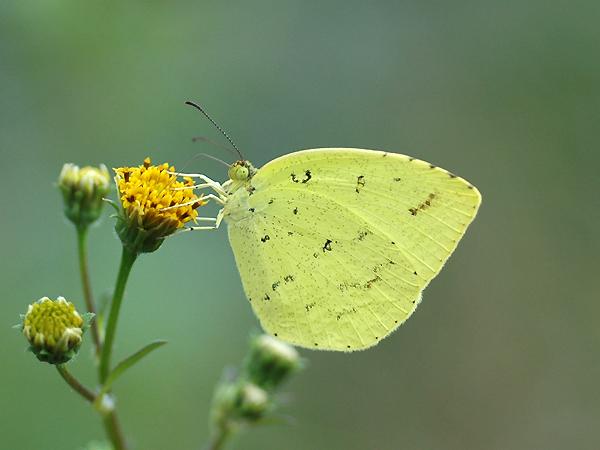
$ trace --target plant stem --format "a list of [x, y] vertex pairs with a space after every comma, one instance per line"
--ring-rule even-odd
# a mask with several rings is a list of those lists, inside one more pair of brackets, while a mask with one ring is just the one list
[[219, 450], [223, 449], [226, 441], [230, 435], [230, 433], [222, 428], [219, 428], [216, 434], [212, 436], [205, 450]]
[[119, 271], [111, 304], [105, 335], [105, 339], [102, 348], [99, 370], [100, 380], [102, 384], [106, 381], [110, 370], [110, 362], [118, 318], [125, 288], [131, 269], [137, 257], [137, 253], [128, 250], [124, 245], [123, 249]]
[[114, 410], [103, 416], [103, 424], [106, 432], [113, 446], [114, 450], [126, 450], [127, 446], [126, 446], [124, 437], [118, 420]]
[[[99, 371], [99, 376], [101, 384], [105, 383], [110, 371], [110, 363], [113, 345], [120, 309], [124, 294], [126, 284], [132, 267], [137, 257], [137, 253], [131, 252], [125, 247], [123, 247], [122, 255], [113, 297], [111, 302], [109, 315], [105, 333], [105, 339], [101, 349]], [[115, 450], [124, 450], [127, 448], [123, 434], [115, 411], [113, 410], [104, 415], [103, 422], [106, 432]]]
[[[84, 297], [88, 313], [96, 314], [96, 308], [92, 293], [87, 258], [87, 239], [89, 226], [85, 225], [79, 225], [77, 228], [78, 254], [79, 258], [79, 267]], [[91, 331], [95, 346], [96, 357], [100, 356], [102, 345], [97, 320], [97, 318], [91, 322]]]
[[[103, 419], [105, 430], [113, 446], [114, 450], [126, 450], [126, 447], [123, 435], [115, 411], [113, 410], [107, 412], [101, 412]], [[64, 365], [56, 365], [56, 368], [60, 375], [71, 388], [86, 400], [93, 404], [96, 399], [96, 395], [90, 390], [84, 386], [68, 371]]]
[[96, 397], [94, 393], [83, 385], [67, 370], [65, 366], [61, 364], [62, 365], [56, 365], [57, 370], [61, 376], [69, 385], [73, 389], [85, 399], [90, 402], [93, 403]]

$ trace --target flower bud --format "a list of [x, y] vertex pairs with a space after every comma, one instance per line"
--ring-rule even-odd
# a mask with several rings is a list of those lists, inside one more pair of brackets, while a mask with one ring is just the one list
[[66, 163], [63, 167], [57, 183], [63, 195], [65, 214], [70, 221], [79, 226], [86, 226], [97, 220], [100, 216], [104, 204], [103, 199], [109, 192], [110, 180], [107, 168], [103, 164], [97, 168], [88, 166], [81, 168], [74, 164]]
[[174, 174], [175, 168], [166, 163], [158, 166], [152, 165], [150, 159], [146, 158], [143, 165], [136, 167], [125, 167], [114, 169], [116, 174], [115, 181], [117, 185], [121, 207], [115, 228], [124, 246], [134, 253], [152, 252], [158, 249], [166, 237], [174, 233], [188, 222], [195, 220], [198, 214], [196, 209], [208, 202], [195, 195], [193, 187], [194, 183], [191, 178], [185, 178], [183, 182], [178, 180]]
[[80, 316], [72, 303], [68, 302], [62, 297], [52, 300], [46, 296], [29, 306], [27, 313], [22, 318], [22, 330], [24, 335], [30, 343], [30, 349], [40, 361], [47, 362], [51, 364], [62, 364], [67, 362], [77, 353], [82, 341], [82, 335], [91, 319], [91, 315]]
[[300, 369], [302, 364], [298, 353], [295, 348], [269, 335], [264, 334], [252, 339], [250, 352], [246, 362], [246, 376], [251, 382], [264, 389], [272, 389], [276, 388], [284, 382], [293, 373]]
[[255, 421], [261, 419], [269, 410], [271, 405], [269, 399], [268, 393], [261, 388], [251, 383], [242, 383], [237, 386], [236, 393], [234, 400], [234, 416], [245, 421]]

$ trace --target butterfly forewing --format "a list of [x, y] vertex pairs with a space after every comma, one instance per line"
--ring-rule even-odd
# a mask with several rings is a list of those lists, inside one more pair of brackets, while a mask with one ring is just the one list
[[427, 163], [398, 154], [356, 149], [318, 149], [293, 153], [272, 161], [259, 170], [252, 179], [250, 188], [244, 193], [242, 220], [229, 220], [229, 235], [245, 290], [262, 325], [268, 332], [297, 345], [312, 348], [349, 351], [370, 347], [386, 336], [409, 317], [419, 302], [421, 292], [439, 271], [474, 217], [480, 202], [480, 194], [466, 181]]

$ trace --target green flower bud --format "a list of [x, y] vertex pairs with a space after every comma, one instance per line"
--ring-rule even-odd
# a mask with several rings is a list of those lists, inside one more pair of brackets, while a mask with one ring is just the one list
[[178, 180], [175, 174], [175, 168], [166, 163], [158, 166], [152, 165], [151, 160], [146, 158], [143, 165], [136, 167], [123, 167], [114, 169], [116, 174], [115, 181], [118, 189], [120, 204], [118, 218], [115, 228], [124, 246], [134, 253], [146, 253], [156, 251], [163, 242], [165, 238], [183, 227], [186, 222], [195, 220], [198, 214], [196, 209], [208, 202], [195, 195], [193, 187], [194, 183], [191, 178], [186, 178], [183, 182]]
[[79, 226], [86, 226], [94, 222], [100, 217], [104, 203], [103, 198], [108, 194], [110, 185], [110, 178], [106, 166], [101, 165], [97, 168], [88, 166], [81, 168], [74, 164], [66, 163], [63, 167], [57, 183], [63, 195], [65, 214], [70, 221]]
[[251, 383], [244, 383], [237, 386], [235, 394], [233, 406], [234, 406], [234, 416], [244, 421], [253, 422], [258, 420], [264, 417], [271, 407], [271, 403], [267, 392], [261, 388]]
[[300, 369], [302, 365], [299, 355], [295, 348], [269, 335], [264, 334], [252, 339], [250, 352], [246, 362], [245, 370], [247, 379], [258, 386], [264, 389], [270, 390], [278, 387], [294, 373]]
[[24, 335], [30, 344], [30, 349], [40, 361], [47, 362], [51, 364], [63, 364], [70, 360], [78, 351], [82, 341], [82, 335], [92, 317], [87, 314], [83, 317], [75, 310], [75, 306], [62, 297], [52, 300], [46, 296], [29, 306], [27, 313], [23, 316], [21, 327]]
[[222, 381], [216, 390], [211, 411], [211, 418], [210, 422], [213, 433], [220, 430], [234, 431], [245, 425], [255, 422], [265, 416], [273, 407], [267, 392], [254, 384], [241, 380], [236, 381]]

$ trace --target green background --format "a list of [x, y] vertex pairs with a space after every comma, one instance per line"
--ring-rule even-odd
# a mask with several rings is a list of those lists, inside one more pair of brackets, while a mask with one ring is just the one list
[[[418, 312], [393, 335], [371, 350], [351, 355], [302, 351], [310, 367], [286, 387], [290, 399], [281, 411], [295, 418], [292, 424], [255, 428], [236, 439], [237, 449], [598, 449], [600, 409], [598, 356], [600, 300], [598, 285], [599, 239], [600, 2], [594, 1], [253, 1], [91, 2], [6, 0], [0, 3], [0, 130], [1, 182], [0, 339], [0, 448], [8, 450], [75, 450], [103, 434], [96, 414], [64, 385], [53, 369], [24, 352], [25, 340], [11, 327], [30, 302], [42, 296], [64, 295], [82, 306], [72, 226], [62, 217], [60, 197], [53, 184], [64, 162], [115, 166], [139, 164], [145, 155], [224, 181], [226, 168], [195, 155], [202, 150], [231, 161], [230, 154], [189, 140], [202, 134], [223, 141], [206, 120], [182, 102], [192, 98], [204, 104], [257, 166], [296, 149], [332, 146], [374, 148], [410, 154], [462, 175], [478, 187], [485, 198], [479, 215], [444, 271], [428, 288]], [[260, 329], [244, 297], [225, 229], [170, 239], [159, 251], [138, 261], [131, 276], [117, 337], [116, 356], [123, 356], [156, 337], [170, 342], [126, 375], [115, 388], [124, 427], [138, 450], [199, 449], [206, 436], [209, 398], [224, 366], [241, 361], [249, 334]], [[117, 271], [119, 244], [107, 214], [91, 234], [91, 265], [96, 296], [110, 291]], [[70, 368], [87, 383], [93, 383], [89, 341]]]

